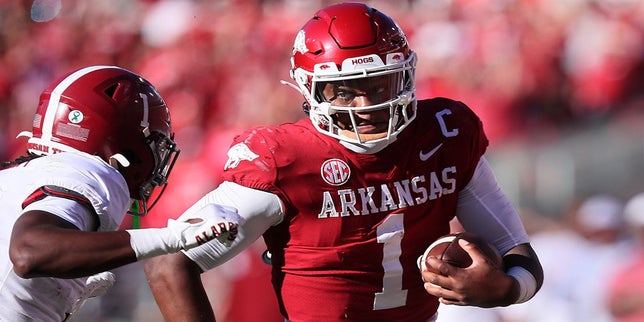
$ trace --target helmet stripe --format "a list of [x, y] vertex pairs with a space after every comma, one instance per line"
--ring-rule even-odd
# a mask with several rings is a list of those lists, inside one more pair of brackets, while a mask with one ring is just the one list
[[139, 93], [139, 94], [143, 101], [143, 118], [140, 124], [143, 128], [145, 128], [149, 127], [149, 108], [148, 97], [147, 95], [143, 93]]

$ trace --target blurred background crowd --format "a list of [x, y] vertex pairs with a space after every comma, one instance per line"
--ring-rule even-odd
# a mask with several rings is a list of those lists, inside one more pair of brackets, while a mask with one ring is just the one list
[[[364, 1], [390, 15], [402, 26], [419, 58], [416, 86], [419, 97], [445, 96], [465, 102], [481, 116], [491, 144], [488, 156], [502, 186], [519, 208], [545, 266], [546, 285], [533, 301], [507, 309], [475, 311], [480, 322], [567, 321], [618, 321], [636, 308], [644, 311], [644, 265], [629, 266], [641, 253], [637, 228], [644, 225], [644, 204], [632, 198], [644, 189], [644, 0], [418, 0], [396, 1]], [[0, 0], [0, 159], [9, 160], [25, 153], [24, 141], [14, 139], [20, 131], [30, 130], [40, 91], [55, 78], [84, 65], [113, 64], [133, 70], [154, 83], [172, 111], [173, 125], [182, 154], [172, 174], [166, 194], [149, 216], [142, 221], [143, 226], [163, 226], [167, 217], [177, 217], [187, 206], [219, 183], [230, 139], [243, 128], [287, 122], [303, 117], [300, 94], [278, 81], [288, 79], [289, 61], [294, 35], [317, 9], [335, 1], [311, 0], [229, 0], [199, 1], [177, 0]], [[229, 263], [204, 275], [210, 285], [210, 294], [221, 321], [279, 321], [266, 266], [261, 262], [262, 242], [258, 241], [252, 248]], [[139, 263], [117, 270], [118, 283], [106, 298], [88, 303], [80, 316], [93, 321], [160, 321]], [[466, 309], [445, 311], [441, 321], [465, 321]], [[611, 302], [611, 293], [629, 301]], [[641, 314], [632, 321], [644, 321]]]

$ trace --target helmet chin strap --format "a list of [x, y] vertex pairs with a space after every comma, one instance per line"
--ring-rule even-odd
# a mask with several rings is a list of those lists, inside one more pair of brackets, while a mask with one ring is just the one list
[[299, 93], [303, 92], [302, 91], [299, 87], [291, 82], [283, 80], [280, 80], [280, 83], [289, 87], [296, 90]]
[[[380, 152], [390, 144], [396, 141], [396, 137], [392, 136], [389, 140], [384, 140], [376, 142], [368, 142], [358, 143], [350, 142], [340, 139], [339, 140], [340, 144], [341, 144], [346, 148], [354, 152], [362, 154], [374, 154]], [[380, 135], [379, 133], [374, 135]]]
[[387, 137], [388, 133], [386, 132], [377, 133], [371, 134], [359, 134], [359, 138], [357, 137], [355, 132], [354, 131], [344, 130], [340, 130], [341, 135], [353, 139], [359, 139], [363, 142], [367, 142], [373, 140], [381, 139]]

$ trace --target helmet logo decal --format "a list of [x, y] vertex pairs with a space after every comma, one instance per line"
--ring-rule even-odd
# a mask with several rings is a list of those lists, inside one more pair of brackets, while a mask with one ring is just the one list
[[73, 110], [68, 114], [68, 118], [70, 122], [76, 124], [82, 122], [84, 118], [84, 114], [81, 111], [77, 110]]
[[324, 181], [329, 184], [333, 186], [337, 186], [341, 185], [345, 183], [349, 180], [350, 174], [350, 169], [348, 165], [345, 161], [338, 159], [328, 159], [322, 164], [321, 169], [321, 175]]
[[82, 127], [78, 125], [61, 123], [56, 127], [55, 135], [62, 137], [65, 137], [79, 141], [86, 142], [88, 138], [90, 130]]
[[294, 42], [293, 51], [293, 55], [297, 52], [304, 54], [308, 52], [308, 48], [305, 43], [306, 37], [304, 30], [300, 30], [297, 35]]
[[224, 170], [231, 169], [237, 167], [241, 161], [245, 160], [248, 161], [252, 161], [260, 156], [251, 151], [247, 145], [243, 143], [238, 143], [229, 149], [227, 153], [228, 159], [224, 166]]
[[404, 60], [404, 56], [400, 53], [394, 53], [387, 56], [387, 63], [391, 63], [403, 61]]

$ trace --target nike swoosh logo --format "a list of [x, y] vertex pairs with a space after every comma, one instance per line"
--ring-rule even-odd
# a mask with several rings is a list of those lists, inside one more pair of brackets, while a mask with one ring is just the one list
[[421, 161], [425, 161], [429, 159], [443, 144], [444, 143], [441, 143], [438, 145], [430, 151], [426, 153], [423, 153], [422, 149], [419, 153], [419, 157]]

